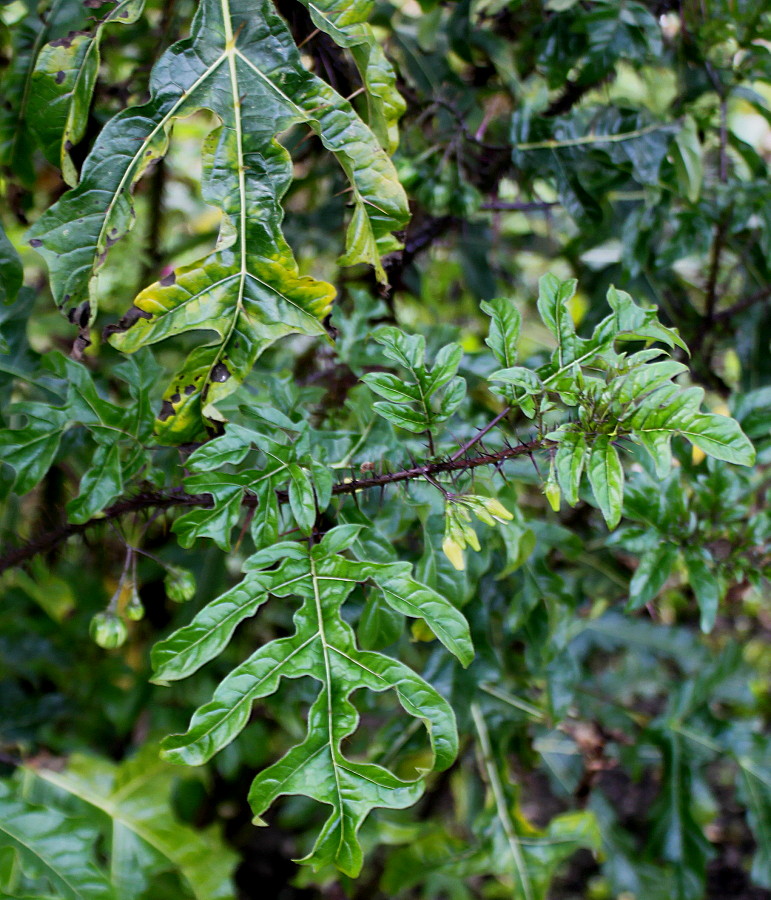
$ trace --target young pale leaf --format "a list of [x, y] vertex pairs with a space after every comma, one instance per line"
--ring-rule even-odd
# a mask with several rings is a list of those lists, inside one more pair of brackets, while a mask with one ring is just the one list
[[480, 305], [481, 310], [491, 317], [488, 336], [485, 341], [502, 367], [511, 368], [516, 364], [521, 323], [521, 314], [510, 299], [497, 298], [490, 301], [483, 301]]
[[624, 476], [618, 452], [607, 435], [599, 435], [591, 446], [588, 467], [588, 476], [595, 497], [609, 528], [615, 527], [621, 518], [623, 495]]
[[567, 432], [561, 439], [555, 457], [555, 469], [559, 485], [567, 502], [573, 507], [578, 501], [578, 492], [587, 453], [587, 446], [584, 434], [577, 432]]
[[223, 122], [208, 138], [204, 152], [204, 197], [225, 214], [219, 242], [212, 255], [180, 270], [140, 293], [124, 320], [112, 330], [112, 343], [127, 352], [187, 331], [209, 329], [218, 337], [193, 351], [167, 391], [157, 426], [164, 441], [193, 440], [202, 433], [201, 416], [214, 415], [217, 402], [231, 393], [245, 378], [258, 356], [273, 342], [290, 333], [325, 335], [321, 321], [328, 312], [335, 289], [300, 273], [281, 231], [281, 200], [293, 175], [290, 156], [274, 137], [296, 123], [307, 122], [339, 161], [352, 183], [356, 214], [366, 218], [373, 237], [366, 249], [349, 255], [348, 263], [370, 259], [373, 251], [407, 220], [406, 199], [390, 160], [347, 101], [306, 68], [285, 24], [269, 0], [203, 0], [194, 19], [191, 38], [175, 45], [156, 63], [151, 82], [151, 98], [145, 106], [120, 112], [101, 132], [83, 168], [81, 183], [43, 215], [32, 230], [32, 243], [48, 260], [55, 299], [73, 323], [85, 328], [96, 316], [95, 278], [108, 250], [132, 225], [131, 190], [152, 162], [165, 154], [173, 121], [205, 106]]
[[310, 534], [313, 530], [317, 515], [316, 500], [312, 483], [306, 470], [295, 464], [290, 464], [288, 468], [290, 477], [288, 494], [290, 506], [296, 522], [304, 534]]
[[5, 846], [12, 847], [19, 855], [23, 865], [33, 873], [46, 879], [62, 898], [69, 900], [116, 900], [105, 874], [96, 867], [93, 858], [96, 835], [94, 830], [52, 809], [32, 805], [23, 800], [15, 798], [7, 785], [0, 783], [0, 839]]
[[577, 283], [575, 279], [561, 281], [552, 274], [548, 273], [539, 279], [539, 294], [537, 306], [542, 319], [557, 340], [556, 362], [560, 368], [572, 363], [576, 356], [577, 341], [573, 319], [567, 305], [575, 294]]
[[[376, 691], [393, 690], [404, 711], [426, 723], [434, 752], [434, 769], [447, 768], [458, 750], [452, 709], [434, 689], [401, 662], [357, 647], [353, 631], [340, 615], [340, 607], [356, 585], [370, 580], [414, 593], [408, 600], [421, 617], [447, 616], [448, 609], [437, 596], [411, 581], [403, 564], [380, 565], [346, 559], [330, 551], [338, 541], [310, 549], [302, 544], [302, 559], [294, 552], [277, 569], [248, 575], [240, 585], [202, 610], [192, 623], [167, 639], [153, 652], [157, 679], [184, 677], [224, 647], [238, 621], [254, 612], [267, 594], [300, 597], [301, 605], [294, 617], [295, 633], [264, 645], [222, 681], [211, 700], [194, 715], [187, 734], [170, 736], [164, 743], [164, 755], [175, 763], [202, 764], [228, 743], [245, 727], [254, 701], [277, 691], [282, 678], [312, 677], [320, 683], [319, 694], [309, 713], [307, 737], [256, 778], [249, 796], [257, 819], [280, 794], [301, 794], [331, 805], [332, 811], [307, 861], [317, 866], [332, 862], [349, 875], [357, 874], [363, 860], [356, 833], [372, 807], [404, 808], [421, 796], [422, 781], [403, 781], [381, 766], [348, 760], [342, 753], [341, 742], [357, 728], [358, 715], [347, 697], [360, 687]], [[463, 637], [453, 616], [449, 616], [447, 632], [463, 653]], [[353, 535], [341, 535], [344, 543]]]

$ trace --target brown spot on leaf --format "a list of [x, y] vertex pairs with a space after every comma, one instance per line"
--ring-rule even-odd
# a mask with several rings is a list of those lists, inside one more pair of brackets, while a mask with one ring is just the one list
[[73, 344], [70, 355], [72, 359], [79, 361], [82, 359], [84, 351], [91, 344], [88, 329], [83, 327]]
[[40, 239], [36, 238], [33, 238], [29, 240], [29, 245], [34, 248], [40, 247], [43, 243], [44, 242]]
[[227, 381], [231, 377], [231, 373], [224, 364], [220, 362], [215, 365], [211, 371], [211, 380], [220, 383]]
[[158, 414], [158, 419], [161, 421], [165, 421], [174, 414], [174, 408], [172, 404], [169, 400], [164, 400], [162, 403], [161, 408]]
[[126, 331], [140, 319], [151, 319], [152, 315], [136, 306], [132, 306], [122, 318], [117, 323], [106, 326], [103, 332], [103, 336], [106, 340], [112, 334]]
[[62, 84], [66, 78], [66, 74], [63, 70], [59, 70], [55, 76], [55, 82], [58, 84]]
[[174, 272], [172, 272], [160, 279], [159, 284], [163, 287], [173, 285], [176, 281], [176, 277]]
[[173, 404], [179, 403], [180, 399], [181, 401], [181, 396], [179, 392], [177, 392], [173, 395], [172, 395], [170, 399]]
[[79, 31], [71, 31], [65, 36], [50, 42], [50, 46], [55, 47], [62, 47], [69, 48], [77, 36], [87, 34], [85, 31]]
[[188, 384], [190, 385], [185, 386], [184, 391], [185, 394], [189, 396], [190, 395], [195, 392], [196, 388], [193, 384]]
[[83, 301], [82, 303], [68, 311], [67, 316], [70, 322], [77, 325], [82, 329], [86, 327], [88, 324], [90, 316], [90, 305], [88, 301]]
[[69, 139], [65, 141], [65, 149], [68, 153], [74, 147], [73, 143]]

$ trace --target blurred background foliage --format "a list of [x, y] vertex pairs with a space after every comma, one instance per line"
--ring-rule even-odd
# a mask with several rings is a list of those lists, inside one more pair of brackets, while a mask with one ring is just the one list
[[[462, 440], [500, 411], [488, 387], [481, 300], [510, 296], [523, 316], [521, 356], [530, 366], [544, 362], [551, 342], [535, 311], [538, 277], [547, 272], [580, 279], [570, 313], [582, 334], [606, 315], [605, 292], [611, 283], [654, 305], [691, 347], [691, 378], [707, 390], [707, 408], [734, 414], [759, 451], [757, 468], [745, 471], [677, 445], [677, 468], [662, 484], [643, 457], [629, 453], [623, 524], [610, 535], [590, 502], [555, 514], [541, 492], [542, 474], [526, 459], [506, 464], [503, 497], [516, 516], [491, 532], [460, 573], [441, 555], [442, 509], [416, 484], [398, 494], [370, 492], [346, 512], [352, 521], [374, 521], [372, 553], [415, 561], [419, 577], [464, 609], [478, 656], [465, 672], [426, 634], [359, 591], [346, 608], [362, 644], [406, 659], [454, 703], [462, 752], [413, 810], [376, 812], [361, 830], [367, 856], [361, 879], [298, 868], [292, 861], [308, 852], [321, 811], [303, 798], [285, 799], [258, 831], [244, 797], [255, 768], [276, 759], [301, 733], [312, 687], [306, 678], [257, 705], [248, 729], [202, 770], [159, 764], [154, 745], [163, 734], [184, 730], [191, 712], [250, 647], [289, 630], [292, 612], [275, 601], [242, 628], [226, 654], [183, 685], [162, 688], [149, 684], [149, 647], [235, 581], [245, 548], [225, 556], [209, 541], [186, 553], [170, 531], [171, 513], [129, 517], [95, 530], [3, 575], [0, 617], [0, 766], [0, 897], [77, 896], [135, 898], [552, 898], [556, 900], [767, 900], [771, 898], [770, 553], [771, 367], [771, 12], [756, 0], [408, 0], [372, 4], [371, 21], [397, 73], [406, 106], [395, 162], [412, 207], [403, 250], [386, 257], [387, 288], [377, 285], [369, 268], [337, 266], [349, 204], [343, 174], [304, 127], [283, 134], [296, 175], [285, 199], [285, 232], [303, 271], [336, 284], [335, 351], [305, 337], [290, 338], [269, 350], [220, 411], [234, 418], [243, 406], [307, 411], [343, 476], [407, 464], [420, 443], [403, 444], [371, 411], [371, 395], [358, 379], [383, 361], [368, 332], [385, 321], [424, 334], [432, 352], [451, 339], [462, 343], [469, 395], [453, 426]], [[44, 158], [28, 116], [37, 56], [47, 43], [91, 26], [94, 3], [14, 0], [0, 7], [0, 175], [2, 227], [24, 262], [24, 288], [0, 312], [2, 402], [51, 399], [64, 375], [45, 354], [70, 351], [74, 331], [52, 303], [43, 262], [25, 241], [26, 230], [66, 189], [57, 168]], [[201, 147], [215, 120], [203, 111], [176, 124], [169, 153], [137, 186], [137, 227], [112, 250], [97, 279], [102, 313], [82, 358], [104, 398], [126, 404], [131, 379], [115, 374], [120, 355], [100, 338], [101, 326], [120, 318], [142, 286], [214, 247], [221, 215], [200, 198]], [[109, 117], [146, 97], [150, 70], [160, 51], [188, 33], [196, 3], [148, 0], [136, 21], [104, 28], [98, 79], [84, 137], [71, 150], [76, 169]], [[70, 431], [36, 491], [21, 497], [10, 491], [14, 471], [0, 466], [2, 544], [9, 549], [61, 525], [85, 469], [81, 435]], [[306, 9], [292, 0], [277, 0], [309, 68], [366, 110], [351, 57], [315, 28]], [[142, 541], [136, 580], [146, 613], [120, 649], [105, 651], [88, 640], [89, 621], [117, 590], [127, 545]], [[406, 773], [420, 766], [426, 746], [376, 696], [355, 697], [369, 732], [351, 740]], [[20, 871], [13, 831], [25, 820], [50, 847], [59, 875], [33, 864]], [[169, 565], [190, 568], [198, 586], [189, 605], [170, 603], [163, 582]], [[150, 485], [171, 484], [179, 461], [176, 449], [156, 449]], [[161, 368], [172, 371], [193, 344], [183, 335], [153, 354]], [[157, 410], [162, 381], [144, 357], [148, 396]], [[351, 431], [366, 435], [364, 456], [344, 440]], [[699, 611], [712, 604], [714, 627], [703, 634]], [[519, 865], [537, 875], [524, 886]], [[72, 876], [71, 895], [55, 880]]]

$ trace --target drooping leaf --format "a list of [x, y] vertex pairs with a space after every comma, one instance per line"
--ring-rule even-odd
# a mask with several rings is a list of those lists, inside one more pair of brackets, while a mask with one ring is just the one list
[[59, 167], [66, 183], [71, 186], [77, 185], [77, 172], [70, 153], [71, 149], [81, 141], [85, 133], [89, 111], [100, 63], [100, 44], [104, 27], [111, 23], [132, 24], [140, 17], [145, 0], [119, 0], [89, 32], [72, 33], [48, 44], [39, 52], [31, 78], [30, 93], [27, 114], [31, 130], [49, 162]]
[[301, 0], [309, 10], [315, 26], [330, 35], [339, 46], [349, 48], [363, 79], [368, 107], [368, 124], [388, 152], [393, 153], [398, 145], [398, 121], [405, 109], [405, 103], [396, 88], [396, 78], [393, 68], [376, 39], [369, 23], [370, 3], [362, 0], [351, 2], [344, 0]]
[[620, 521], [622, 509], [624, 476], [618, 452], [607, 435], [599, 435], [591, 446], [587, 469], [590, 483], [596, 500], [609, 528], [613, 528]]

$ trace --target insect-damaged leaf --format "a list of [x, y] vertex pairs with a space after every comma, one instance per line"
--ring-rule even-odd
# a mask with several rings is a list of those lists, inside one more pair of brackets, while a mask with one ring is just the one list
[[408, 217], [406, 199], [394, 168], [372, 132], [330, 86], [306, 70], [287, 27], [268, 0], [204, 0], [195, 18], [191, 38], [174, 45], [159, 61], [152, 74], [150, 102], [117, 115], [102, 131], [83, 168], [81, 183], [44, 214], [31, 231], [31, 242], [48, 261], [55, 300], [72, 322], [85, 328], [97, 313], [96, 280], [109, 248], [133, 226], [132, 188], [153, 162], [165, 154], [174, 120], [204, 108], [212, 110], [222, 123], [208, 137], [204, 149], [204, 198], [224, 214], [218, 245], [208, 257], [182, 268], [141, 292], [120, 324], [111, 328], [113, 345], [127, 352], [184, 332], [207, 329], [216, 335], [193, 351], [167, 391], [157, 426], [162, 440], [173, 442], [195, 439], [202, 431], [201, 416], [216, 416], [216, 403], [240, 385], [265, 347], [287, 334], [325, 335], [322, 321], [335, 294], [331, 285], [301, 274], [281, 231], [282, 199], [293, 176], [290, 156], [275, 137], [296, 123], [307, 123], [339, 161], [351, 183], [356, 231], [344, 262], [378, 262], [379, 252], [393, 247], [392, 231], [402, 226]]

